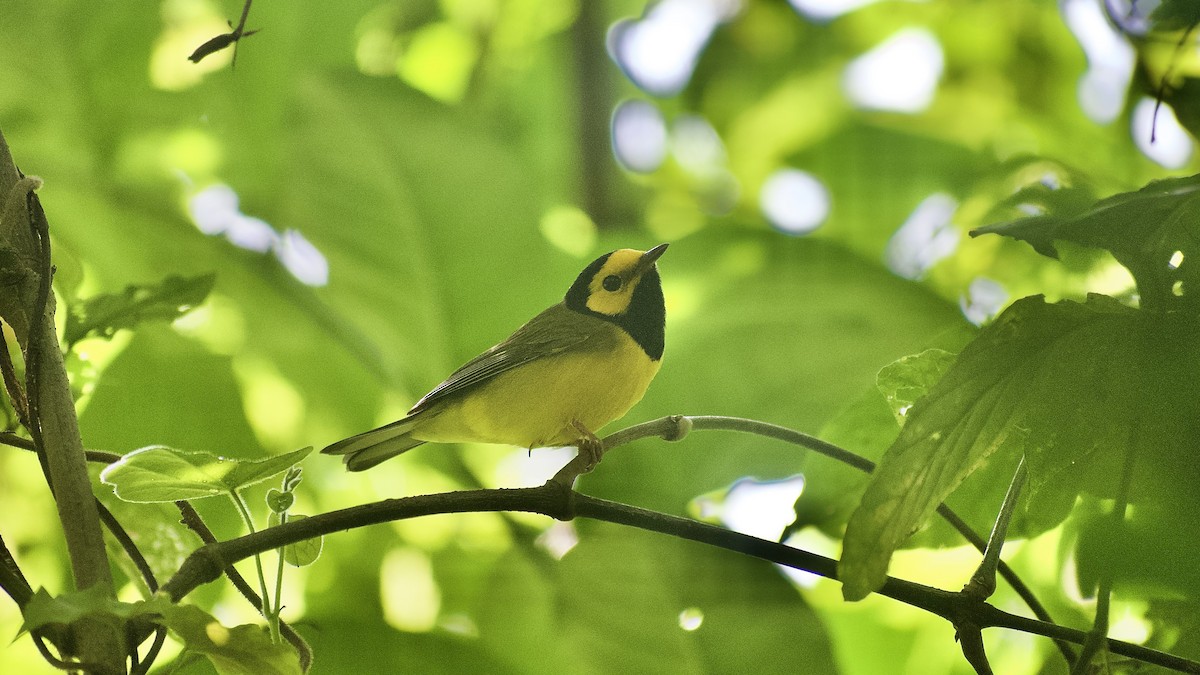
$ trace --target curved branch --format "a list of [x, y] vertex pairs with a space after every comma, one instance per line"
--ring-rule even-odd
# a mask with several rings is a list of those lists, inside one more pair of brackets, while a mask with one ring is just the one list
[[[673, 415], [635, 425], [614, 433], [603, 439], [603, 453], [642, 438], [659, 437], [669, 441], [679, 441], [692, 430], [718, 430], [748, 433], [781, 441], [806, 448], [866, 473], [874, 472], [875, 465], [872, 461], [819, 438], [782, 426], [744, 418], [724, 416], [691, 416]], [[1053, 619], [1031, 590], [1010, 566], [999, 560], [998, 571], [1039, 620], [1053, 624]], [[939, 504], [937, 513], [982, 554], [986, 549], [987, 542], [947, 505]], [[573, 485], [575, 478], [588, 470], [586, 458], [576, 457], [559, 471], [552, 480], [566, 486]], [[1074, 663], [1075, 655], [1068, 645], [1058, 641], [1057, 646], [1068, 663]]]

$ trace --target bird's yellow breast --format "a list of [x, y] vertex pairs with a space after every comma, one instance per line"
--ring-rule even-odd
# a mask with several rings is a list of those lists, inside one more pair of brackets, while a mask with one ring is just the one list
[[641, 399], [661, 364], [659, 360], [651, 360], [640, 346], [622, 330], [612, 326], [616, 337], [603, 349], [571, 352], [540, 358], [501, 374], [461, 397], [441, 404], [423, 414], [411, 433], [412, 437], [427, 441], [500, 443], [528, 447], [573, 445], [580, 437], [574, 421], [593, 432], [621, 417]]

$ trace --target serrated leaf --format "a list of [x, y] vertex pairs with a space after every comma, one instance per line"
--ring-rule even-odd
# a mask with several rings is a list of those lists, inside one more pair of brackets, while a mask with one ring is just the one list
[[63, 338], [69, 346], [89, 336], [111, 337], [118, 330], [132, 328], [146, 321], [173, 321], [203, 303], [215, 284], [216, 274], [209, 274], [195, 277], [169, 276], [157, 284], [129, 285], [120, 293], [98, 295], [69, 305]]
[[1147, 313], [1125, 307], [1109, 297], [1091, 296], [1086, 304], [1065, 302], [1049, 305], [1040, 296], [1018, 300], [964, 350], [943, 378], [909, 410], [907, 423], [872, 475], [862, 500], [848, 524], [840, 570], [845, 598], [860, 599], [883, 583], [891, 555], [967, 476], [1003, 446], [1026, 451], [1029, 460], [1031, 493], [1043, 487], [1064, 469], [1075, 465], [1100, 447], [1127, 443], [1127, 427], [1146, 410], [1136, 403], [1144, 388], [1156, 385], [1141, 377], [1138, 357], [1146, 353]]
[[97, 585], [87, 589], [57, 596], [53, 596], [43, 588], [38, 589], [22, 611], [23, 619], [22, 631], [36, 631], [53, 625], [68, 626], [86, 617], [108, 616], [115, 622], [125, 621], [133, 615], [132, 605], [114, 600], [111, 589], [103, 585]]
[[884, 367], [877, 376], [877, 386], [890, 406], [898, 424], [903, 425], [908, 411], [914, 403], [927, 393], [942, 377], [954, 362], [957, 356], [953, 353], [937, 349], [931, 349], [918, 354], [904, 357]]
[[264, 480], [280, 473], [302, 460], [313, 450], [310, 446], [292, 452], [257, 460], [225, 458], [203, 452], [187, 452], [163, 446], [151, 446], [130, 453], [104, 469], [100, 475], [101, 481], [113, 487], [117, 496], [125, 501], [151, 503], [203, 498], [223, 494]]
[[1163, 307], [1169, 303], [1200, 304], [1200, 264], [1190, 263], [1191, 257], [1200, 257], [1200, 175], [1153, 181], [1136, 191], [1115, 194], [1081, 210], [1079, 199], [1088, 193], [1080, 188], [1044, 189], [1013, 195], [1022, 204], [1031, 204], [1045, 213], [975, 229], [971, 236], [994, 233], [1026, 241], [1042, 254], [1057, 257], [1054, 241], [1066, 241], [1110, 251], [1134, 276], [1144, 307]]
[[1150, 13], [1150, 18], [1154, 31], [1173, 31], [1194, 28], [1200, 21], [1200, 4], [1192, 0], [1164, 0]]
[[183, 641], [187, 650], [207, 656], [220, 675], [299, 675], [302, 671], [297, 653], [287, 642], [273, 643], [266, 628], [262, 626], [247, 624], [228, 629], [206, 612], [192, 605], [178, 605], [167, 602], [161, 602], [154, 605], [161, 616], [161, 621], [169, 630]]
[[[296, 567], [302, 567], [313, 564], [320, 556], [323, 549], [324, 536], [315, 537], [283, 547], [283, 554], [285, 562]], [[273, 527], [280, 524], [280, 515], [273, 512], [268, 516], [268, 526]], [[307, 518], [307, 516], [298, 514], [288, 514], [288, 521]]]

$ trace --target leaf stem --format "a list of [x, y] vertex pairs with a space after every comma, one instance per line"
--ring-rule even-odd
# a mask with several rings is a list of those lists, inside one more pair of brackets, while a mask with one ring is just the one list
[[[263, 615], [269, 621], [273, 611], [268, 591], [260, 553], [256, 551], [253, 555], [260, 586], [261, 598], [261, 605], [260, 609]], [[232, 489], [229, 493], [250, 534], [254, 536], [256, 532], [252, 518], [245, 500], [236, 489]]]
[[[279, 624], [279, 615], [282, 609], [281, 603], [282, 599], [282, 591], [284, 567], [284, 548], [276, 549], [277, 556], [276, 583], [274, 601], [274, 612], [267, 618], [271, 629], [271, 637], [273, 642], [279, 643], [281, 639]], [[279, 514], [280, 521], [280, 525], [284, 525], [288, 522], [286, 510]]]

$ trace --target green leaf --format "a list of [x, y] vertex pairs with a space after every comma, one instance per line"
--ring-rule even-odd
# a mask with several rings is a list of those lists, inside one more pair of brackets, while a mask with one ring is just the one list
[[264, 480], [280, 473], [302, 460], [313, 450], [310, 446], [292, 452], [257, 460], [232, 459], [201, 452], [186, 452], [163, 446], [151, 446], [130, 453], [101, 471], [101, 481], [114, 487], [116, 495], [125, 501], [138, 502], [164, 502], [202, 498], [223, 494]]
[[161, 622], [183, 641], [187, 650], [207, 656], [220, 675], [297, 675], [302, 672], [297, 653], [288, 643], [272, 643], [266, 627], [248, 624], [228, 629], [206, 612], [192, 605], [177, 605], [156, 597], [153, 607], [161, 614]]
[[1136, 280], [1143, 307], [1162, 307], [1171, 302], [1180, 302], [1195, 307], [1200, 297], [1200, 264], [1190, 263], [1192, 257], [1200, 257], [1200, 175], [1152, 181], [1137, 191], [1116, 194], [1097, 202], [1085, 209], [1080, 209], [1080, 196], [1088, 194], [1082, 188], [1034, 189], [1030, 192], [1023, 191], [1012, 197], [1045, 212], [1034, 216], [974, 229], [971, 236], [994, 233], [1026, 241], [1042, 254], [1057, 257], [1054, 241], [1066, 241], [1110, 251], [1121, 264], [1128, 268]]
[[[1018, 300], [963, 351], [948, 372], [908, 413], [908, 421], [871, 478], [861, 502], [847, 526], [840, 572], [846, 599], [860, 599], [883, 584], [891, 555], [957, 486], [1001, 447], [1025, 448], [1030, 463], [1031, 495], [1055, 480], [1061, 487], [1063, 472], [1102, 446], [1126, 445], [1128, 427], [1145, 409], [1135, 403], [1143, 388], [1155, 386], [1140, 375], [1136, 355], [1146, 352], [1144, 314], [1102, 296], [1091, 296], [1086, 304], [1067, 302], [1047, 305], [1040, 296]], [[1075, 482], [1069, 489], [1080, 490], [1083, 486]]]
[[[302, 567], [313, 564], [319, 557], [323, 549], [324, 536], [305, 540], [283, 547], [284, 561], [296, 567]], [[280, 517], [278, 513], [272, 512], [268, 518], [268, 526], [273, 527], [280, 524]], [[303, 519], [308, 516], [297, 514], [288, 514], [288, 521]]]
[[1154, 8], [1150, 15], [1150, 19], [1154, 30], [1159, 31], [1173, 31], [1194, 28], [1200, 21], [1200, 4], [1192, 0], [1164, 0], [1161, 4]]
[[117, 330], [132, 328], [146, 321], [173, 321], [203, 303], [215, 284], [216, 275], [212, 273], [194, 277], [170, 275], [157, 284], [147, 285], [129, 285], [120, 293], [99, 295], [69, 305], [64, 333], [65, 341], [69, 346], [89, 336], [111, 337]]
[[914, 403], [939, 381], [956, 359], [956, 354], [938, 349], [931, 349], [915, 355], [904, 357], [884, 367], [877, 376], [877, 387], [883, 394], [892, 410], [898, 424], [903, 425], [908, 411]]

